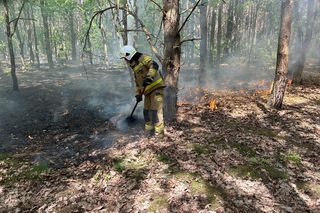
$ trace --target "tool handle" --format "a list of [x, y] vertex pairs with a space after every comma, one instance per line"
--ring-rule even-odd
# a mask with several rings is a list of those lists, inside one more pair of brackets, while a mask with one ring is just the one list
[[[135, 104], [135, 105], [130, 115], [130, 117], [132, 117], [135, 110], [139, 102], [137, 100]], [[142, 93], [143, 94], [145, 90], [145, 88], [144, 86]]]

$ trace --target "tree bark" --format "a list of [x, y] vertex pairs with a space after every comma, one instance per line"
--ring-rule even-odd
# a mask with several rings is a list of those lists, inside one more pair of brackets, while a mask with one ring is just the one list
[[204, 82], [207, 66], [208, 51], [208, 47], [207, 46], [208, 42], [207, 33], [208, 33], [207, 26], [207, 1], [203, 0], [201, 6], [199, 6], [200, 8], [200, 29], [201, 33], [200, 52], [200, 68], [199, 81], [198, 81], [201, 86]]
[[4, 0], [2, 1], [4, 6], [5, 12], [6, 31], [7, 37], [8, 46], [10, 59], [11, 69], [11, 75], [13, 82], [13, 90], [15, 91], [19, 91], [18, 80], [16, 74], [16, 68], [14, 52], [13, 47], [12, 36], [10, 25], [9, 10], [7, 2], [7, 0]]
[[45, 41], [45, 46], [48, 63], [50, 69], [53, 69], [54, 67], [53, 59], [52, 56], [51, 43], [49, 31], [48, 16], [46, 5], [44, 0], [42, 0], [40, 1], [41, 7], [41, 11], [43, 22], [44, 31]]
[[269, 105], [277, 109], [281, 109], [283, 101], [285, 90], [287, 84], [288, 64], [289, 45], [291, 30], [292, 8], [293, 0], [282, 0], [282, 4], [281, 19], [280, 33], [279, 37], [278, 48], [277, 61], [274, 82], [272, 92], [269, 102]]
[[165, 118], [166, 121], [176, 121], [177, 115], [177, 102], [178, 84], [178, 80], [180, 68], [181, 52], [181, 48], [179, 26], [179, 21], [180, 17], [179, 10], [179, 0], [163, 0], [163, 9], [164, 14], [163, 18], [164, 40], [164, 52], [163, 67], [165, 75], [166, 84], [165, 95], [165, 102], [164, 106]]
[[297, 84], [301, 84], [302, 82], [302, 74], [304, 69], [306, 58], [312, 38], [313, 31], [315, 20], [316, 15], [315, 5], [315, 0], [308, 0], [308, 4], [307, 27], [305, 37], [302, 47], [301, 53], [299, 57], [298, 56], [298, 60], [293, 69], [293, 83]]

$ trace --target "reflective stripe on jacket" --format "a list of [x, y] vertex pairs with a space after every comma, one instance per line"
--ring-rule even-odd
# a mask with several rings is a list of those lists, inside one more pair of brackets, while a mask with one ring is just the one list
[[165, 85], [162, 77], [155, 65], [157, 65], [152, 59], [149, 55], [142, 54], [138, 60], [139, 61], [134, 61], [131, 63], [129, 63], [129, 65], [133, 71], [134, 72], [136, 87], [136, 94], [142, 94], [143, 90], [143, 80], [147, 77], [153, 78], [153, 82], [145, 88], [144, 94], [146, 95], [148, 94], [156, 89], [165, 87]]

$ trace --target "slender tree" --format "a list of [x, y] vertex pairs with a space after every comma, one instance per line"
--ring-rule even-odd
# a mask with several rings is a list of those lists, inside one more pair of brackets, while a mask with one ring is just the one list
[[208, 41], [207, 18], [207, 1], [203, 0], [201, 6], [199, 6], [200, 8], [200, 23], [201, 33], [200, 52], [200, 66], [199, 83], [201, 86], [204, 82], [207, 66], [208, 50], [207, 43], [208, 45]]
[[179, 73], [180, 69], [181, 51], [180, 33], [179, 26], [180, 19], [179, 8], [179, 0], [163, 0], [163, 14], [164, 44], [164, 51], [163, 68], [164, 70], [166, 83], [164, 111], [165, 111], [165, 119], [168, 121], [176, 121], [177, 104], [178, 82]]
[[302, 82], [302, 75], [305, 64], [306, 58], [306, 56], [308, 52], [312, 38], [313, 31], [316, 15], [316, 7], [315, 0], [309, 0], [308, 2], [308, 6], [307, 25], [306, 29], [305, 38], [301, 46], [301, 51], [297, 60], [297, 62], [294, 67], [293, 74], [293, 82], [297, 84], [301, 84]]
[[272, 92], [269, 102], [270, 105], [277, 109], [281, 109], [283, 101], [285, 90], [287, 83], [288, 65], [289, 43], [290, 40], [291, 28], [292, 10], [293, 0], [282, 0], [281, 9], [281, 14], [280, 31], [278, 45], [277, 61], [274, 82]]
[[48, 13], [47, 9], [48, 10], [46, 2], [43, 0], [40, 1], [41, 7], [41, 12], [43, 23], [44, 30], [45, 42], [45, 46], [48, 63], [50, 69], [54, 68], [53, 58], [52, 57], [51, 42], [49, 30]]

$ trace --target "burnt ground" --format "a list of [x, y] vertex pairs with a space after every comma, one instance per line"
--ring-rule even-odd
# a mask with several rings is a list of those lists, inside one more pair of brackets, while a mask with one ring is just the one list
[[[126, 71], [117, 68], [106, 70], [101, 66], [88, 67], [88, 81], [81, 67], [72, 65], [50, 71], [30, 69], [18, 74], [21, 88], [21, 93], [12, 93], [10, 77], [2, 74], [0, 81], [0, 185], [0, 212], [7, 212], [320, 212], [320, 170], [319, 166], [320, 136], [320, 86], [305, 85], [301, 87], [290, 86], [287, 91], [283, 110], [277, 111], [266, 106], [267, 96], [264, 91], [255, 91], [268, 84], [253, 78], [250, 82], [239, 79], [227, 83], [233, 86], [223, 90], [194, 88], [196, 84], [182, 85], [178, 121], [167, 126], [165, 139], [144, 138], [141, 117], [135, 126], [129, 127], [122, 121], [130, 111], [134, 101]], [[182, 75], [182, 80], [195, 79], [185, 71]], [[136, 114], [141, 115], [141, 109]]]

